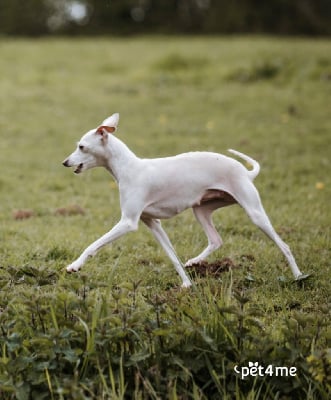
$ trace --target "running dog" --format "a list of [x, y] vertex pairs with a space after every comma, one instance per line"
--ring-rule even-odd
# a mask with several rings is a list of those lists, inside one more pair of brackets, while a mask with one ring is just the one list
[[89, 257], [94, 256], [100, 248], [111, 243], [125, 234], [138, 229], [139, 220], [146, 224], [171, 260], [182, 280], [182, 287], [189, 287], [191, 283], [167, 235], [161, 226], [160, 219], [170, 218], [189, 208], [193, 209], [194, 215], [204, 230], [208, 240], [208, 245], [198, 256], [186, 262], [186, 266], [200, 263], [214, 251], [222, 245], [222, 241], [212, 222], [212, 214], [216, 209], [237, 203], [244, 209], [254, 224], [258, 226], [276, 244], [287, 259], [296, 280], [304, 279], [309, 275], [303, 275], [299, 269], [289, 247], [275, 231], [262, 205], [259, 194], [253, 182], [260, 170], [259, 163], [246, 155], [234, 150], [229, 151], [247, 162], [253, 167], [249, 170], [236, 160], [221, 154], [210, 152], [189, 152], [170, 157], [150, 159], [139, 158], [120, 140], [113, 134], [117, 128], [120, 114], [116, 113], [103, 121], [98, 127], [87, 132], [79, 141], [76, 150], [62, 163], [66, 167], [75, 167], [74, 172], [78, 174], [95, 167], [105, 167], [118, 183], [120, 195], [121, 219], [111, 230], [87, 247], [79, 257], [66, 268], [68, 272], [78, 271]]

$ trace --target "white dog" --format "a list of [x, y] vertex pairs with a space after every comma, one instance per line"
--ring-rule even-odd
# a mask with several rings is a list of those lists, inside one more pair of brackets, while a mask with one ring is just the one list
[[78, 259], [67, 267], [67, 272], [78, 271], [89, 257], [93, 256], [101, 248], [127, 233], [138, 229], [139, 220], [143, 221], [151, 230], [173, 263], [182, 280], [182, 286], [188, 288], [191, 284], [175, 251], [159, 220], [172, 217], [188, 208], [192, 208], [196, 218], [206, 233], [209, 245], [196, 257], [187, 262], [186, 266], [199, 263], [221, 246], [222, 241], [213, 224], [211, 216], [216, 209], [237, 203], [241, 205], [253, 222], [275, 242], [288, 261], [295, 279], [303, 279], [308, 276], [301, 273], [289, 248], [281, 239], [273, 228], [262, 206], [258, 192], [252, 182], [259, 172], [259, 164], [248, 156], [233, 150], [229, 151], [245, 160], [252, 165], [253, 169], [249, 171], [238, 161], [220, 154], [209, 152], [190, 152], [171, 157], [151, 159], [139, 159], [123, 142], [113, 135], [118, 125], [120, 115], [116, 113], [105, 120], [98, 128], [90, 130], [81, 138], [76, 149], [62, 164], [67, 167], [75, 167], [74, 172], [77, 174], [91, 168], [100, 166], [105, 167], [113, 176], [119, 185], [121, 212], [121, 219], [112, 229], [85, 249]]

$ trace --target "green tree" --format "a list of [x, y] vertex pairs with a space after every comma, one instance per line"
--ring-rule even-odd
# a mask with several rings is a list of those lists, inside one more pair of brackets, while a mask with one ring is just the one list
[[50, 15], [50, 10], [45, 1], [46, 0], [0, 0], [0, 32], [5, 34], [14, 35], [42, 35], [48, 33], [47, 21]]
[[[0, 0], [0, 33], [14, 35], [73, 34], [124, 34], [147, 33], [237, 33], [251, 33], [331, 35], [331, 0], [271, 0], [267, 2], [260, 0], [180, 0], [28, 0]], [[86, 15], [82, 18], [77, 17], [74, 12], [78, 8], [83, 9]]]

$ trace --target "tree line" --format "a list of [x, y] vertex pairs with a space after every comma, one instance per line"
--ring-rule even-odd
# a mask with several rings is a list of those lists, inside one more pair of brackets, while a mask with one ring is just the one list
[[243, 33], [262, 33], [292, 35], [331, 35], [331, 0], [211, 0], [28, 0], [0, 0], [0, 34], [5, 35], [39, 36], [60, 34], [77, 35], [110, 34], [118, 35], [159, 33], [174, 34], [220, 34]]

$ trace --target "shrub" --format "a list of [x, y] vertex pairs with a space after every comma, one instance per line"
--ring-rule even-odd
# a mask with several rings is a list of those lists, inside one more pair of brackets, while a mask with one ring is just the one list
[[[252, 305], [244, 290], [233, 291], [230, 272], [228, 280], [219, 285], [208, 284], [192, 291], [179, 291], [173, 288], [155, 295], [150, 289], [140, 287], [140, 282], [131, 282], [107, 290], [92, 283], [90, 287], [73, 279], [65, 291], [50, 293], [46, 290], [39, 290], [9, 304], [3, 309], [0, 318], [1, 329], [0, 390], [2, 399], [23, 399], [64, 398], [68, 399], [137, 398], [151, 399], [166, 398], [226, 399], [240, 398], [319, 398], [321, 393], [330, 394], [330, 350], [322, 350], [311, 355], [311, 348], [320, 344], [320, 332], [326, 325], [326, 318], [322, 316], [317, 322], [301, 313], [293, 313], [292, 319], [284, 321], [278, 340], [274, 340], [263, 324], [261, 311]], [[235, 373], [234, 367], [247, 365], [251, 362], [282, 367], [288, 366], [289, 362], [298, 369], [296, 377], [272, 376], [247, 377], [243, 379]]]

